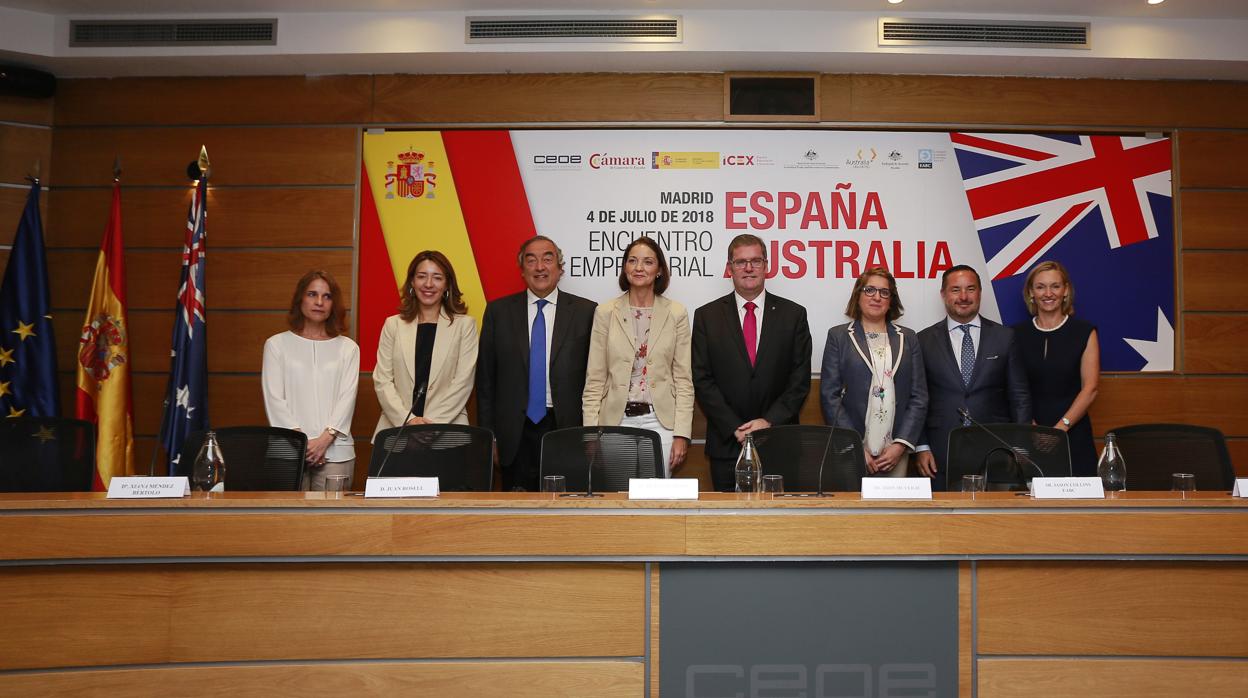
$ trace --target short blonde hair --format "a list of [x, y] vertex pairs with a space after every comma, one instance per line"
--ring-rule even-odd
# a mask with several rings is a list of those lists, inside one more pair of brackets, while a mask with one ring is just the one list
[[1033, 316], [1037, 316], [1038, 310], [1031, 289], [1035, 277], [1040, 273], [1048, 271], [1055, 271], [1060, 275], [1066, 287], [1066, 293], [1062, 298], [1060, 307], [1063, 314], [1069, 316], [1074, 314], [1074, 288], [1067, 270], [1060, 262], [1053, 260], [1038, 263], [1027, 275], [1023, 289], [1024, 300], [1029, 313]]

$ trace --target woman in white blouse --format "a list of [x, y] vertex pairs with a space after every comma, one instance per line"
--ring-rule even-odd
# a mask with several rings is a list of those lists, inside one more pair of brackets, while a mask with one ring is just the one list
[[359, 380], [359, 349], [357, 344], [343, 334], [345, 313], [338, 284], [327, 271], [310, 271], [298, 281], [287, 320], [291, 330], [269, 337], [264, 346], [262, 381], [266, 411], [270, 425], [302, 431], [308, 435], [304, 490], [323, 490], [328, 475], [346, 475], [349, 485], [355, 462], [355, 454], [350, 430]]

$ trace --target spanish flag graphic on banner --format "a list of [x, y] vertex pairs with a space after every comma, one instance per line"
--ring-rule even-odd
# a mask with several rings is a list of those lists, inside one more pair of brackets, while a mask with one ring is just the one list
[[364, 135], [360, 228], [358, 331], [362, 371], [373, 370], [378, 339], [385, 318], [398, 312], [400, 292], [411, 259], [423, 249], [440, 250], [449, 258], [471, 314], [479, 323], [487, 301], [524, 289], [515, 258], [522, 241], [536, 234], [509, 132], [491, 131], [410, 131]]
[[134, 446], [130, 370], [129, 333], [126, 310], [126, 293], [120, 205], [120, 186], [115, 181], [109, 220], [101, 247], [77, 356], [77, 384], [76, 417], [96, 424], [97, 430], [96, 469], [92, 489], [106, 490], [112, 476], [124, 476], [133, 473]]

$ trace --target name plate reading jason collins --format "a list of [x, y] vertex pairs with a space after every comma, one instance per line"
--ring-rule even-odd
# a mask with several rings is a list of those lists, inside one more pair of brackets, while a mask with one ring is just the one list
[[365, 498], [375, 498], [437, 497], [439, 493], [439, 478], [419, 477], [371, 477], [366, 480]]
[[187, 477], [118, 477], [111, 478], [106, 497], [110, 499], [140, 499], [163, 498], [179, 498], [190, 494], [189, 481]]
[[630, 478], [628, 494], [630, 500], [698, 500], [698, 480], [694, 478], [675, 478], [671, 479], [655, 478]]
[[865, 500], [932, 500], [931, 480], [924, 477], [912, 478], [869, 477], [861, 479], [861, 497]]
[[1034, 477], [1031, 482], [1031, 492], [1033, 497], [1037, 499], [1104, 499], [1104, 492], [1102, 480], [1098, 477]]

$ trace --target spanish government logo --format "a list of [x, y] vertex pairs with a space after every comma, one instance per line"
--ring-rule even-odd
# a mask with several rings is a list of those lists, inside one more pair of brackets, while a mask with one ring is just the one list
[[405, 199], [434, 198], [434, 190], [437, 176], [434, 172], [434, 162], [425, 160], [425, 153], [410, 149], [405, 152], [401, 152], [396, 155], [394, 160], [387, 161], [387, 171], [385, 177], [386, 199]]
[[88, 325], [84, 326], [80, 342], [79, 362], [94, 380], [101, 382], [109, 378], [113, 370], [125, 363], [126, 359], [123, 347], [125, 340], [125, 333], [120, 319], [107, 314], [100, 314]]

